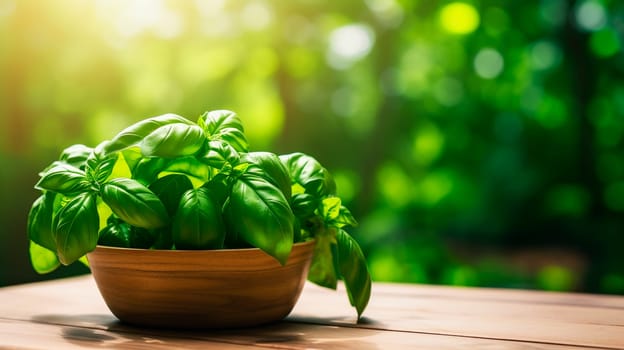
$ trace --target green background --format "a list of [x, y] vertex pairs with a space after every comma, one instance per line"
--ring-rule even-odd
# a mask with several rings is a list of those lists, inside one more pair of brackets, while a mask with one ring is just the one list
[[4, 0], [0, 3], [0, 286], [85, 272], [84, 266], [70, 266], [47, 276], [36, 276], [29, 264], [25, 229], [27, 213], [37, 193], [33, 188], [39, 172], [68, 145], [80, 142], [91, 147], [141, 118], [172, 112], [194, 120], [206, 110], [231, 109], [241, 115], [252, 149], [286, 153], [300, 151], [315, 156], [336, 176], [340, 194], [361, 224], [351, 232], [364, 248], [374, 280], [479, 286], [514, 287], [613, 293], [624, 293], [624, 167], [623, 155], [624, 115], [624, 2], [611, 0], [473, 1], [468, 2], [387, 0], [347, 1], [69, 1], [26, 1]]

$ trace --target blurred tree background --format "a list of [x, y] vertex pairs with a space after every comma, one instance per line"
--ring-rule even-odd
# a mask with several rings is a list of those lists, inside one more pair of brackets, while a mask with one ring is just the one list
[[77, 0], [46, 1], [2, 0], [0, 4], [0, 225], [0, 285], [4, 285], [85, 272], [85, 267], [72, 266], [50, 276], [36, 276], [29, 265], [25, 225], [39, 172], [66, 147], [77, 142], [93, 146], [140, 118], [172, 112], [194, 120], [204, 111], [223, 108], [237, 111], [245, 124], [252, 148], [284, 153], [301, 151], [315, 156], [335, 175], [341, 195], [361, 223], [353, 232], [366, 253], [374, 280], [445, 284], [624, 293], [624, 49], [624, 2], [612, 0], [466, 1], [380, 0], [352, 1], [305, 0], [281, 2], [262, 0], [241, 1]]

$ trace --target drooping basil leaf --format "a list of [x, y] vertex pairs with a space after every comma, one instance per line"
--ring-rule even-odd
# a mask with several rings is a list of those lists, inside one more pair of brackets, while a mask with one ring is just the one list
[[336, 243], [335, 239], [336, 229], [332, 227], [318, 231], [315, 235], [315, 244], [313, 257], [308, 275], [308, 280], [321, 286], [333, 289], [336, 289], [337, 285], [337, 270], [335, 266], [334, 257], [332, 250], [332, 246]]
[[102, 186], [101, 195], [103, 200], [119, 218], [133, 226], [149, 229], [157, 228], [165, 225], [168, 220], [168, 216], [167, 211], [160, 199], [150, 190], [136, 180], [123, 178], [117, 178], [106, 183]]
[[222, 169], [226, 163], [233, 167], [240, 162], [240, 157], [238, 152], [231, 146], [227, 142], [220, 140], [217, 140], [208, 142], [208, 148], [207, 152], [203, 158], [201, 158], [202, 162], [216, 169]]
[[223, 248], [225, 236], [225, 228], [221, 212], [221, 206], [212, 198], [209, 190], [205, 188], [190, 189], [183, 195], [175, 216], [172, 228], [172, 236], [176, 249], [218, 249]]
[[233, 147], [238, 152], [248, 152], [248, 143], [245, 136], [243, 126], [240, 119], [236, 113], [226, 110], [216, 110], [204, 113], [198, 120], [198, 125], [204, 129], [210, 140], [221, 140], [225, 141]]
[[64, 162], [80, 169], [85, 170], [85, 163], [90, 154], [92, 153], [93, 149], [84, 145], [80, 144], [75, 144], [65, 149], [61, 154], [59, 159]]
[[125, 149], [129, 147], [137, 144], [147, 136], [159, 128], [168, 124], [179, 123], [193, 125], [194, 123], [183, 117], [173, 114], [166, 114], [145, 119], [130, 126], [120, 132], [104, 147], [104, 152], [109, 153]]
[[88, 190], [90, 186], [89, 182], [84, 171], [69, 164], [57, 161], [50, 167], [41, 174], [41, 178], [35, 186], [36, 189], [55, 192], [70, 196], [83, 192]]
[[31, 264], [36, 272], [40, 274], [44, 274], [49, 273], [57, 269], [61, 265], [55, 253], [56, 249], [51, 250], [40, 245], [31, 240], [29, 246], [29, 251]]
[[364, 256], [357, 242], [345, 231], [340, 229], [337, 233], [338, 261], [339, 270], [345, 284], [351, 305], [355, 307], [358, 314], [358, 318], [360, 318], [369, 301], [371, 292], [371, 280]]
[[279, 188], [264, 178], [252, 173], [243, 173], [233, 185], [229, 203], [234, 222], [229, 222], [229, 227], [236, 231], [235, 233], [254, 246], [261, 249], [278, 260], [281, 264], [285, 264], [292, 248], [294, 224], [294, 216], [285, 197]]
[[280, 189], [288, 201], [290, 201], [291, 195], [291, 180], [288, 171], [277, 155], [269, 152], [251, 152], [249, 153], [242, 154], [241, 159], [244, 162], [248, 162], [256, 165], [258, 167], [249, 167], [246, 172], [252, 172], [268, 179]]
[[144, 156], [149, 157], [153, 156], [167, 158], [172, 158], [192, 155], [198, 152], [203, 146], [206, 141], [206, 137], [202, 128], [196, 125], [191, 125], [184, 123], [172, 123], [160, 127], [147, 135], [141, 140], [140, 145], [141, 151]]
[[87, 253], [95, 249], [98, 238], [99, 218], [97, 208], [96, 193], [82, 193], [72, 199], [64, 206], [59, 211], [53, 220], [53, 227], [56, 244], [56, 252], [60, 262], [65, 265], [69, 265]]
[[312, 157], [302, 153], [291, 153], [293, 154], [280, 155], [280, 158], [288, 170], [293, 184], [298, 184], [304, 187], [306, 192], [320, 198], [327, 196], [336, 194], [336, 184], [328, 170], [323, 167], [317, 160]]
[[34, 201], [28, 216], [28, 225], [27, 227], [29, 239], [38, 245], [52, 251], [56, 251], [56, 244], [52, 228], [52, 222], [55, 194], [52, 192], [46, 192]]
[[193, 188], [193, 185], [187, 176], [180, 174], [173, 174], [162, 177], [151, 184], [147, 187], [159, 198], [165, 207], [170, 217], [173, 217], [178, 207], [180, 200], [185, 192]]

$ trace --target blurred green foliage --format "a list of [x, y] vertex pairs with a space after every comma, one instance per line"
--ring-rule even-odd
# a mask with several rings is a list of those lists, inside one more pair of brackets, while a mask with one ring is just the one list
[[[340, 193], [361, 223], [354, 233], [368, 255], [373, 280], [624, 293], [624, 84], [624, 3], [615, 0], [467, 1], [424, 1], [390, 0], [342, 1], [304, 0], [284, 2], [252, 1], [63, 0], [51, 2], [5, 0], [0, 3], [0, 97], [0, 168], [1, 211], [0, 285], [39, 279], [28, 266], [25, 222], [38, 172], [68, 144], [83, 143], [92, 146], [143, 117], [172, 112], [194, 119], [205, 110], [225, 108], [237, 111], [244, 121], [253, 150], [268, 149], [278, 153], [301, 151], [313, 155], [335, 174]], [[66, 274], [85, 272], [77, 267]]]

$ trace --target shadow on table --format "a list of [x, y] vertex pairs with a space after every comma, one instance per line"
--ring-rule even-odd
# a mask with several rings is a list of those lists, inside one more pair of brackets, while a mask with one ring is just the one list
[[357, 349], [368, 350], [378, 349], [373, 339], [379, 331], [372, 329], [363, 330], [356, 327], [325, 326], [330, 320], [316, 320], [312, 322], [284, 321], [257, 327], [249, 328], [221, 330], [177, 330], [136, 327], [122, 323], [113, 316], [104, 314], [80, 315], [36, 315], [32, 320], [38, 323], [57, 325], [61, 326], [61, 335], [65, 341], [78, 346], [95, 346], [103, 348], [132, 347], [140, 348], [146, 346], [153, 348], [184, 348], [189, 349], [204, 348], [208, 345], [217, 345], [221, 349], [232, 349], [245, 347], [251, 345], [270, 348], [285, 348], [290, 349], [307, 348]]

